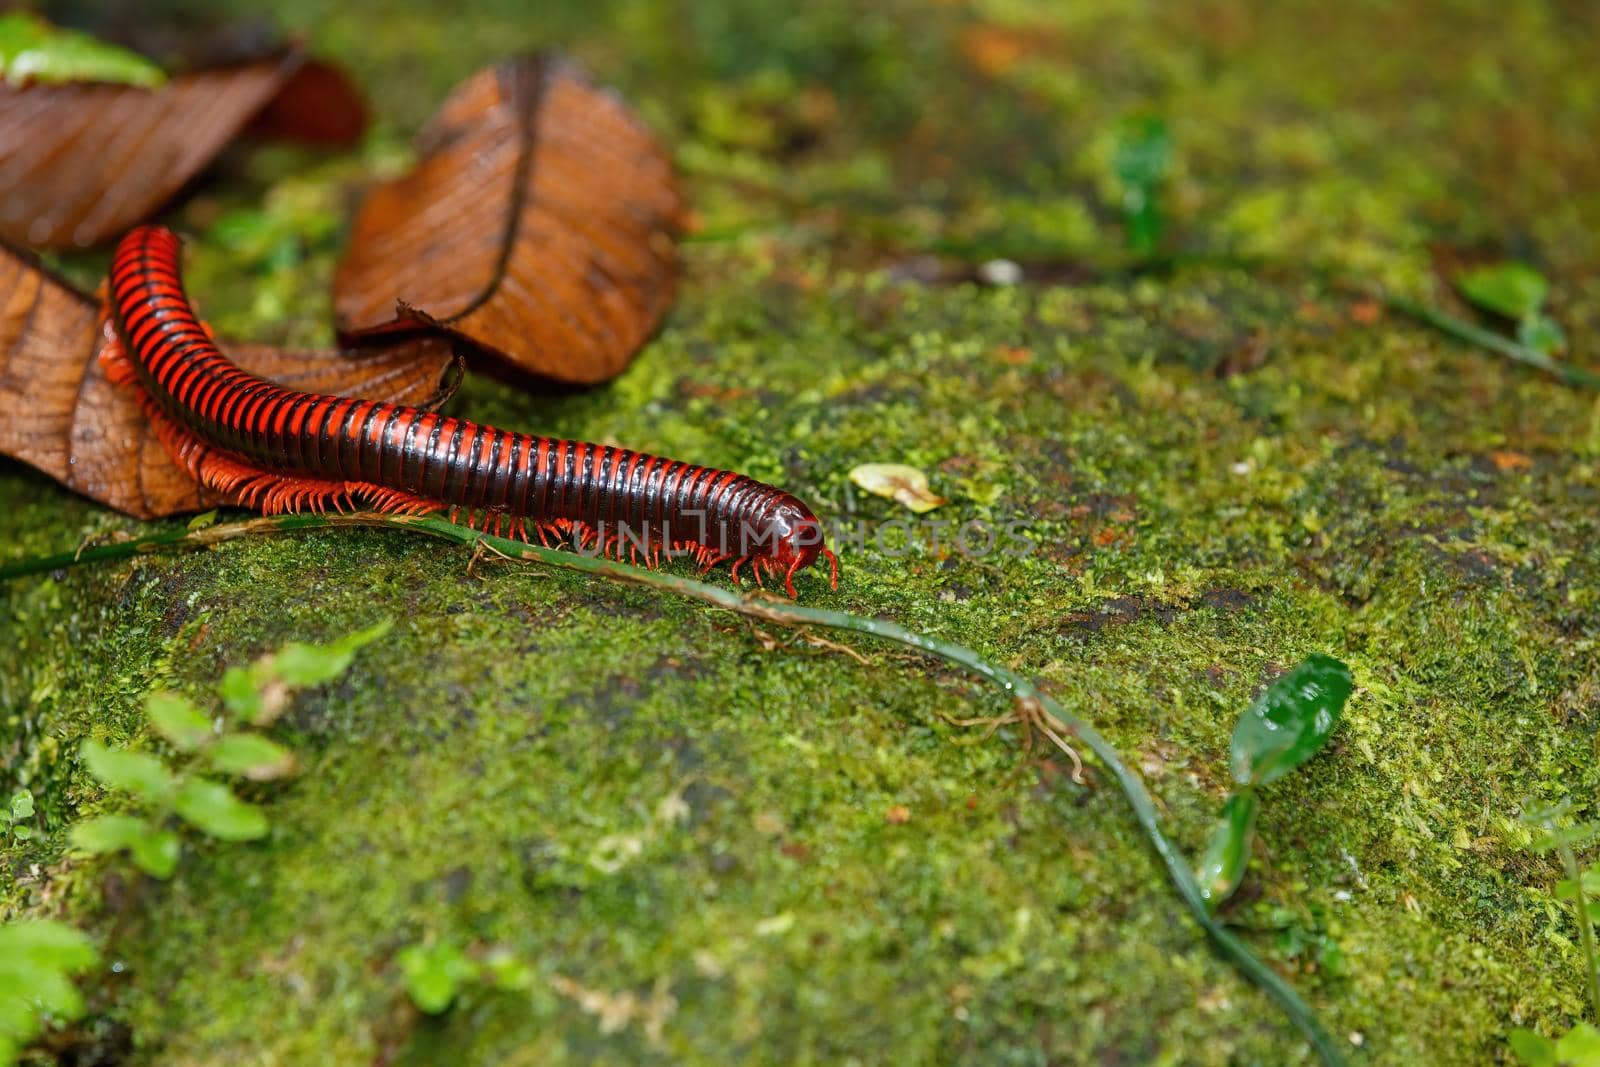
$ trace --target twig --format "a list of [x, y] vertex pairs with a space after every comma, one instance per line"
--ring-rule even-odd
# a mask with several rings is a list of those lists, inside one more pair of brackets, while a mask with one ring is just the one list
[[99, 545], [78, 552], [26, 559], [0, 567], [0, 580], [50, 571], [81, 563], [128, 558], [173, 548], [202, 547], [253, 534], [359, 526], [420, 532], [475, 548], [481, 543], [510, 559], [535, 562], [671, 592], [749, 617], [785, 627], [815, 627], [851, 632], [896, 643], [966, 669], [998, 687], [1017, 708], [1037, 709], [1055, 734], [1070, 733], [1084, 743], [1115, 778], [1183, 904], [1220, 953], [1250, 981], [1272, 998], [1330, 1066], [1343, 1062], [1338, 1050], [1307, 1004], [1283, 978], [1254, 955], [1246, 944], [1212, 917], [1183, 853], [1161, 831], [1155, 804], [1140, 778], [1124, 764], [1115, 748], [1087, 722], [1075, 716], [1020, 675], [989, 662], [969, 648], [920, 634], [888, 621], [750, 595], [679, 576], [641, 569], [616, 561], [509, 540], [454, 524], [439, 517], [359, 513], [347, 515], [292, 515], [258, 518], [191, 531], [180, 529], [117, 544]]

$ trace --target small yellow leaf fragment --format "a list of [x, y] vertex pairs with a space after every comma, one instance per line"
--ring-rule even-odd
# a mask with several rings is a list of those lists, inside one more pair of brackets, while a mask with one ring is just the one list
[[918, 469], [904, 465], [871, 463], [857, 466], [850, 471], [848, 476], [853, 483], [870, 493], [894, 500], [918, 514], [930, 511], [945, 503], [946, 499], [932, 493], [926, 475]]

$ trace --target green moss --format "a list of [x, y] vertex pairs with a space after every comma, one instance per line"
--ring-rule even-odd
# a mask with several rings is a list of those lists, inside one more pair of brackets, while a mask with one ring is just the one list
[[[347, 183], [403, 155], [403, 138], [453, 80], [515, 45], [568, 42], [675, 138], [704, 225], [673, 322], [622, 379], [592, 392], [537, 396], [473, 377], [452, 407], [486, 422], [644, 447], [781, 481], [832, 518], [896, 519], [895, 504], [854, 493], [845, 472], [869, 460], [916, 464], [950, 502], [934, 518], [1022, 523], [1040, 550], [1022, 559], [851, 550], [836, 594], [809, 579], [805, 598], [961, 640], [1031, 676], [1098, 724], [1142, 767], [1184, 845], [1197, 850], [1227, 786], [1227, 731], [1266, 677], [1315, 650], [1349, 661], [1359, 686], [1332, 750], [1264, 794], [1260, 853], [1228, 916], [1293, 977], [1332, 1028], [1389, 1062], [1474, 1061], [1494, 1055], [1511, 1025], [1560, 1026], [1582, 1003], [1568, 917], [1543, 895], [1554, 870], [1524, 852], [1514, 815], [1527, 795], [1593, 797], [1599, 409], [1593, 399], [1391, 318], [1362, 326], [1345, 301], [1292, 279], [1210, 267], [1003, 289], [915, 285], [915, 252], [959, 245], [978, 259], [1018, 245], [1075, 257], [1123, 245], [1103, 166], [1121, 118], [1154, 107], [1175, 133], [1171, 246], [1319, 261], [1427, 292], [1430, 240], [1524, 252], [1555, 279], [1554, 311], [1575, 338], [1600, 319], [1592, 272], [1600, 180], [1577, 167], [1600, 97], [1559, 18], [1463, 5], [1332, 18], [1314, 4], [1256, 19], [1228, 5], [1158, 23], [1113, 4], [940, 7], [904, 37], [883, 7], [742, 2], [681, 22], [668, 4], [585, 4], [534, 22], [509, 3], [460, 20], [438, 9], [283, 7], [371, 85], [382, 125], [359, 161], [280, 155], [238, 163], [173, 217], [192, 230], [191, 280], [222, 332], [304, 341], [326, 336], [326, 290]], [[431, 541], [352, 531], [255, 542], [12, 583], [0, 591], [0, 786], [32, 788], [49, 832], [1, 851], [0, 910], [63, 911], [111, 939], [90, 1038], [131, 1037], [137, 1062], [454, 1056], [487, 1062], [834, 1061], [893, 1048], [908, 1060], [1279, 1062], [1308, 1055], [1278, 1014], [1204, 947], [1112, 788], [1073, 786], [1056, 762], [1025, 759], [1010, 727], [988, 741], [945, 720], [999, 710], [968, 681], [909, 655], [868, 648], [868, 665], [648, 592], [467, 560]], [[343, 682], [300, 697], [281, 732], [305, 758], [299, 779], [258, 789], [275, 829], [261, 846], [197, 846], [169, 885], [132, 884], [64, 851], [64, 826], [102, 800], [72, 756], [82, 739], [136, 737], [140, 695], [155, 683], [191, 692], [284, 639], [330, 639], [382, 618], [398, 623]], [[532, 997], [475, 989], [439, 1020], [409, 1009], [394, 953], [427, 936], [511, 948], [542, 976]], [[0, 472], [0, 538], [13, 556], [143, 528], [11, 466]], [[1022, 50], [987, 77], [981, 30]], [[1316, 962], [1323, 940], [1343, 951], [1336, 974]]]

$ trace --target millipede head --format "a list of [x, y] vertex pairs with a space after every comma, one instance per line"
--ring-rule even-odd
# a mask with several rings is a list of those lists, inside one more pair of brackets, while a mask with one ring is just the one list
[[798, 596], [793, 581], [795, 574], [813, 564], [819, 557], [824, 556], [831, 562], [833, 587], [837, 588], [837, 564], [835, 555], [825, 546], [822, 524], [802, 501], [786, 495], [771, 508], [767, 518], [772, 528], [765, 533], [770, 537], [770, 549], [755, 558], [772, 571], [783, 575], [787, 592], [792, 597]]

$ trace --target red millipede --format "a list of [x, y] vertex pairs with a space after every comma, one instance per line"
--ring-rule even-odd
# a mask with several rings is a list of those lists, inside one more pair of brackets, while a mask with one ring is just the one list
[[515, 537], [572, 537], [580, 548], [657, 564], [662, 552], [692, 554], [705, 570], [731, 559], [734, 580], [746, 562], [760, 584], [764, 571], [782, 575], [789, 595], [795, 596], [794, 575], [821, 556], [827, 558], [837, 587], [837, 562], [812, 511], [799, 498], [746, 476], [621, 448], [510, 432], [403, 405], [288, 389], [248, 373], [222, 355], [182, 291], [179, 238], [167, 228], [145, 225], [130, 232], [115, 249], [106, 298], [106, 340], [99, 356], [112, 381], [139, 389], [141, 402], [166, 450], [199, 482], [267, 514], [342, 507], [360, 500], [381, 511], [416, 514], [448, 510], [453, 521], [464, 514], [469, 526]]

